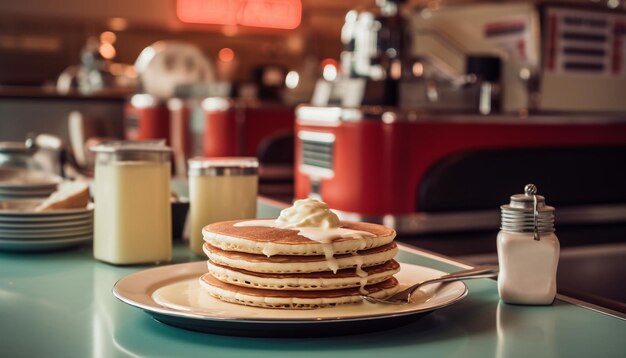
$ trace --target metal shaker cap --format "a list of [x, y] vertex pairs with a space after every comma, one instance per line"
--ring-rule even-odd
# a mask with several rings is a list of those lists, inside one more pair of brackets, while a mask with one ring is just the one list
[[196, 157], [188, 160], [188, 164], [189, 168], [188, 173], [189, 176], [241, 176], [258, 175], [258, 160], [254, 157], [218, 157], [208, 158]]
[[166, 145], [165, 140], [122, 140], [118, 141], [112, 141], [101, 143], [89, 149], [93, 152], [97, 154], [96, 162], [101, 164], [105, 164], [113, 162], [130, 161], [162, 162], [169, 162], [171, 158], [172, 149]]
[[544, 197], [537, 194], [537, 187], [532, 184], [527, 184], [524, 189], [524, 194], [515, 194], [510, 197], [510, 203], [501, 206], [501, 230], [518, 233], [533, 233], [535, 240], [539, 240], [539, 233], [549, 233], [554, 232], [554, 207], [546, 205]]

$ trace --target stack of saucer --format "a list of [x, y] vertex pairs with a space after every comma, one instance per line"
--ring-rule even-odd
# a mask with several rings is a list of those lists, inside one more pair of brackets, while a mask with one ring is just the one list
[[52, 174], [18, 168], [0, 167], [0, 200], [15, 200], [31, 198], [40, 198], [47, 197], [57, 189], [57, 185], [61, 182], [61, 178]]
[[367, 235], [336, 237], [331, 240], [313, 240], [299, 234], [299, 230], [279, 228], [271, 225], [275, 220], [256, 220], [247, 222], [237, 221], [219, 222], [207, 226], [202, 230], [205, 242], [203, 249], [209, 258], [208, 265], [209, 272], [200, 278], [200, 284], [213, 296], [224, 301], [252, 306], [271, 308], [308, 309], [360, 302], [363, 294], [375, 297], [386, 297], [398, 290], [398, 282], [393, 276], [401, 268], [394, 258], [398, 248], [394, 242], [395, 231], [380, 225], [365, 223], [343, 222], [340, 230], [364, 233]]
[[40, 251], [55, 250], [79, 245], [92, 241], [93, 231], [93, 208], [71, 209], [37, 212], [33, 211], [34, 207], [42, 200], [20, 200], [18, 201], [0, 201], [0, 250], [9, 251]]

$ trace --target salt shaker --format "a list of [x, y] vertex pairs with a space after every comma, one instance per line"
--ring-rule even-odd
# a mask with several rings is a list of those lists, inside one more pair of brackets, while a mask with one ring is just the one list
[[509, 204], [501, 206], [502, 219], [501, 224], [501, 230], [497, 237], [497, 247], [500, 270], [498, 280], [498, 289], [500, 297], [504, 302], [514, 304], [541, 305], [547, 305], [552, 303], [556, 295], [556, 276], [560, 246], [558, 239], [554, 233], [554, 207], [545, 205], [545, 198], [537, 194], [537, 189], [535, 185], [529, 183], [525, 188], [525, 193], [511, 196]]

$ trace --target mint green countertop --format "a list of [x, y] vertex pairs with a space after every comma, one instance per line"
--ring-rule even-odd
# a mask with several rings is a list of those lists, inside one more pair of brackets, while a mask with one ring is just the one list
[[[148, 267], [117, 267], [92, 260], [91, 247], [84, 247], [65, 252], [34, 254], [0, 253], [0, 357], [122, 357], [126, 356], [225, 357], [311, 357], [315, 356], [370, 357], [620, 357], [626, 356], [626, 321], [561, 301], [546, 307], [510, 306], [499, 302], [495, 281], [487, 279], [468, 281], [469, 296], [459, 303], [432, 313], [407, 325], [389, 330], [364, 334], [322, 338], [251, 338], [222, 336], [194, 332], [168, 326], [156, 321], [140, 310], [124, 304], [112, 296], [111, 289], [116, 281], [128, 274]], [[404, 246], [399, 255], [401, 261], [449, 271], [459, 269], [453, 262]], [[202, 260], [179, 243], [175, 248], [175, 262]]]
[[[563, 301], [557, 300], [553, 306], [537, 307], [511, 306], [499, 302], [495, 281], [487, 279], [467, 281], [469, 296], [459, 303], [439, 310], [404, 326], [373, 333], [321, 338], [255, 338], [220, 336], [189, 331], [165, 325], [152, 319], [149, 315], [116, 299], [111, 290], [116, 281], [129, 274], [151, 266], [117, 267], [96, 261], [92, 257], [91, 246], [67, 251], [33, 254], [0, 253], [0, 357], [142, 357], [146, 356], [223, 358], [228, 357], [346, 357], [622, 357], [626, 356], [626, 321]], [[462, 264], [402, 245], [398, 260], [446, 271], [458, 270]], [[174, 251], [174, 263], [203, 260], [178, 242]], [[265, 211], [262, 216], [268, 217], [276, 214]]]

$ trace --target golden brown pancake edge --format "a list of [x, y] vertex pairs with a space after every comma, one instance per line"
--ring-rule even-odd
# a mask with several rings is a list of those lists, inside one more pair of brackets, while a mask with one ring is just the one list
[[[233, 226], [239, 222], [251, 221], [249, 220], [233, 220], [214, 223], [205, 226], [204, 230], [212, 233], [258, 242], [269, 242], [279, 244], [300, 244], [313, 243], [318, 244], [318, 242], [299, 235], [297, 229], [287, 229], [259, 226]], [[394, 230], [381, 225], [369, 223], [358, 222], [342, 221], [342, 228], [368, 232], [374, 235], [374, 238], [379, 237], [387, 237], [395, 234]], [[343, 238], [339, 237], [333, 240], [335, 242], [354, 240], [354, 238]]]
[[[260, 273], [221, 265], [211, 261], [212, 264], [227, 270], [233, 271], [252, 276], [263, 278], [296, 278], [313, 279], [322, 278], [326, 279], [331, 278], [346, 278], [357, 277], [356, 268], [349, 268], [338, 270], [336, 274], [331, 271], [300, 273]], [[400, 268], [400, 264], [396, 261], [392, 259], [382, 264], [374, 266], [364, 267], [361, 269], [370, 275], [397, 270]]]
[[[225, 290], [252, 296], [262, 297], [283, 298], [289, 298], [294, 297], [307, 299], [324, 298], [332, 298], [362, 295], [359, 287], [337, 289], [331, 290], [306, 291], [288, 290], [282, 290], [260, 289], [238, 286], [220, 281], [207, 272], [200, 278], [205, 284]], [[366, 291], [370, 294], [386, 289], [396, 287], [399, 283], [393, 276], [385, 281], [371, 285], [364, 286]]]
[[[250, 262], [288, 263], [309, 262], [323, 262], [327, 261], [324, 255], [303, 256], [287, 255], [276, 255], [268, 257], [261, 254], [255, 254], [233, 251], [228, 251], [220, 249], [205, 242], [204, 246], [210, 254], [211, 253], [232, 259]], [[365, 250], [357, 251], [357, 255], [362, 256], [376, 254], [395, 249], [397, 246], [395, 242], [391, 242], [391, 243], [381, 246]], [[341, 254], [333, 256], [336, 259], [353, 256], [353, 254]]]

